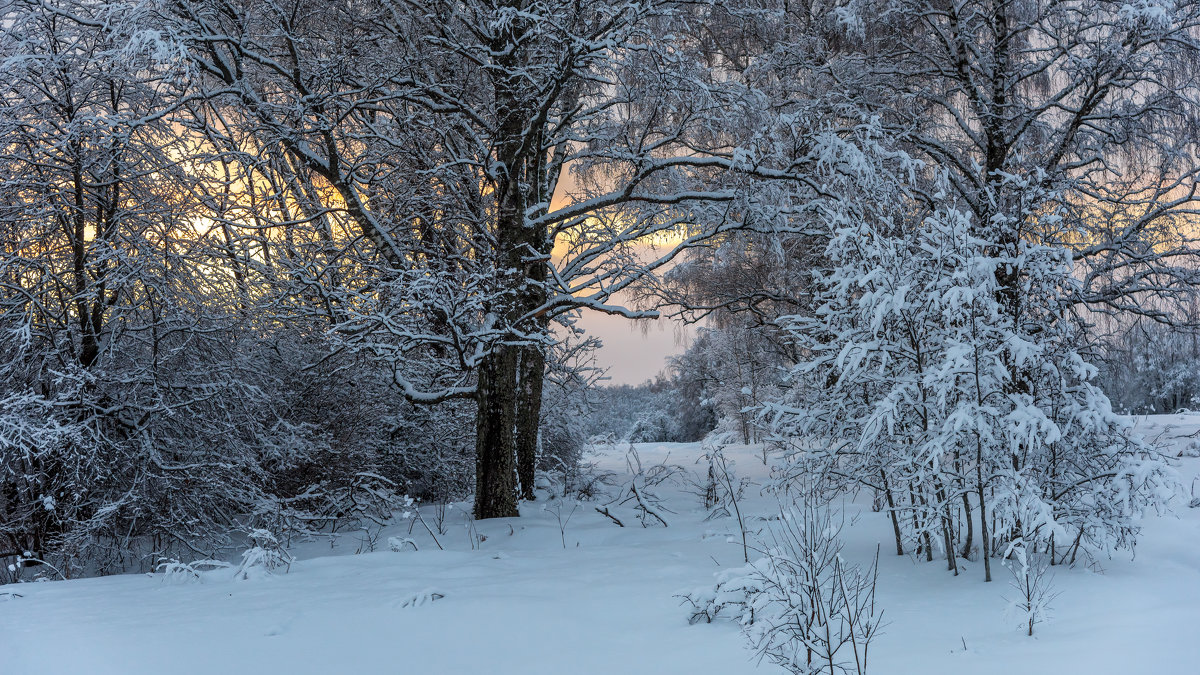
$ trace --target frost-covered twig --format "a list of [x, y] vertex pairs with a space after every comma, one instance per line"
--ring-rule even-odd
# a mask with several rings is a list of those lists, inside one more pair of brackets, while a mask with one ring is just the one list
[[670, 525], [663, 512], [670, 512], [662, 503], [661, 499], [653, 489], [666, 482], [675, 480], [684, 470], [680, 467], [668, 464], [665, 459], [658, 464], [645, 468], [636, 449], [631, 442], [626, 454], [627, 466], [631, 475], [615, 498], [605, 505], [606, 510], [612, 505], [632, 503], [637, 511], [643, 527], [647, 526], [647, 519], [651, 518], [666, 527]]
[[680, 597], [692, 607], [691, 622], [711, 621], [724, 612], [737, 622], [760, 655], [796, 675], [867, 673], [869, 645], [880, 629], [882, 613], [874, 601], [878, 577], [878, 546], [873, 562], [866, 568], [844, 563], [839, 537], [842, 525], [810, 498], [781, 510], [781, 517], [769, 527], [769, 538], [761, 543], [763, 557], [741, 568], [721, 571], [714, 587], [697, 589]]

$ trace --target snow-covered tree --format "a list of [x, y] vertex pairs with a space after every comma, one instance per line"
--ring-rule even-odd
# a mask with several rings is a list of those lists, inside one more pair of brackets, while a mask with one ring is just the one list
[[890, 513], [900, 553], [907, 535], [929, 558], [941, 548], [952, 570], [957, 549], [967, 556], [979, 545], [988, 579], [997, 544], [1018, 538], [1072, 561], [1080, 549], [1131, 546], [1141, 511], [1158, 505], [1171, 488], [1171, 474], [1156, 451], [1131, 434], [1094, 382], [1091, 324], [1098, 313], [1139, 314], [1170, 321], [1169, 303], [1188, 297], [1197, 269], [1190, 228], [1196, 184], [1195, 81], [1196, 30], [1200, 9], [1195, 3], [1139, 4], [1093, 0], [1066, 4], [1033, 0], [1010, 3], [905, 1], [853, 3], [835, 11], [844, 30], [841, 50], [867, 74], [846, 83], [846, 99], [877, 116], [884, 143], [916, 161], [905, 172], [827, 213], [828, 263], [817, 276], [821, 291], [815, 316], [798, 315], [789, 325], [804, 356], [793, 372], [792, 390], [767, 415], [794, 452], [792, 471], [817, 471], [835, 489], [864, 484], [876, 489]]
[[[1196, 148], [1198, 26], [1200, 5], [1190, 1], [1162, 3], [1094, 0], [1072, 3], [1025, 0], [1001, 4], [970, 0], [946, 5], [919, 0], [853, 3], [844, 13], [856, 28], [848, 34], [861, 45], [863, 66], [891, 84], [861, 94], [915, 158], [925, 161], [927, 170], [944, 172], [948, 184], [941, 198], [933, 186], [922, 189], [920, 198], [934, 208], [948, 199], [970, 213], [977, 233], [1010, 256], [1021, 241], [1068, 249], [1078, 280], [1070, 301], [1092, 313], [1132, 313], [1167, 318], [1172, 301], [1197, 281], [1196, 253], [1188, 223], [1194, 216], [1198, 170], [1191, 158]], [[1000, 284], [1010, 314], [1020, 312], [1018, 271], [1001, 272]]]
[[1140, 414], [1173, 413], [1183, 409], [1193, 409], [1200, 405], [1200, 337], [1196, 332], [1197, 319], [1194, 310], [1181, 315], [1172, 311], [1171, 323], [1142, 319], [1126, 323], [1100, 340], [1099, 383], [1113, 401], [1114, 406], [1123, 412]]
[[[830, 143], [811, 143], [793, 123], [800, 110], [776, 118], [757, 82], [733, 79], [707, 61], [704, 43], [688, 28], [709, 18], [704, 7], [669, 1], [607, 4], [525, 0], [416, 3], [384, 0], [342, 6], [308, 0], [282, 3], [174, 2], [174, 25], [207, 83], [208, 101], [197, 123], [220, 146], [243, 134], [255, 138], [253, 150], [236, 156], [260, 173], [283, 172], [300, 183], [284, 200], [312, 205], [298, 218], [266, 218], [288, 230], [328, 217], [341, 223], [369, 246], [344, 245], [366, 273], [348, 283], [332, 274], [313, 277], [333, 306], [343, 308], [334, 334], [347, 347], [389, 363], [398, 389], [412, 402], [430, 403], [470, 397], [478, 407], [476, 513], [481, 517], [516, 515], [516, 486], [530, 497], [547, 349], [554, 341], [549, 323], [581, 307], [632, 317], [649, 315], [609, 302], [615, 294], [712, 236], [744, 226], [747, 215], [778, 211], [767, 194], [751, 196], [758, 183], [777, 184], [791, 197], [821, 190], [811, 175], [828, 157]], [[683, 237], [646, 257], [639, 245], [663, 234]]]
[[[866, 485], [884, 494], [902, 551], [901, 531], [917, 541], [928, 557], [939, 547], [953, 570], [958, 549], [968, 557], [976, 540], [990, 581], [990, 557], [1016, 539], [1072, 561], [1079, 550], [1104, 551], [1132, 547], [1141, 514], [1164, 503], [1174, 488], [1173, 473], [1157, 450], [1135, 435], [1092, 381], [1096, 371], [1078, 352], [1080, 326], [1069, 310], [1078, 285], [1068, 250], [1021, 241], [1010, 254], [998, 255], [994, 237], [982, 238], [968, 211], [939, 210], [910, 230], [852, 220], [840, 226], [827, 251], [835, 266], [823, 277], [823, 302], [814, 318], [797, 318], [790, 328], [809, 357], [793, 371], [792, 399], [769, 407], [775, 432], [788, 440], [792, 473], [823, 476], [832, 490]], [[1022, 309], [1014, 316], [1005, 302], [1005, 279], [1018, 282]]]
[[322, 241], [320, 227], [296, 228], [283, 237], [254, 218], [259, 198], [287, 209], [300, 220], [304, 203], [240, 171], [232, 155], [248, 151], [245, 143], [217, 148], [194, 124], [194, 78], [183, 44], [166, 29], [157, 2], [99, 2], [7, 3], [0, 18], [0, 58], [8, 74], [0, 95], [0, 327], [0, 555], [34, 553], [70, 574], [147, 567], [159, 556], [214, 556], [237, 528], [268, 526], [278, 534], [332, 528], [377, 509], [379, 502], [358, 497], [402, 486], [418, 494], [465, 496], [473, 464], [462, 404], [419, 413], [392, 394], [386, 370], [352, 353], [335, 353], [323, 333], [341, 311], [312, 276], [362, 274], [354, 265], [329, 265], [337, 233]]

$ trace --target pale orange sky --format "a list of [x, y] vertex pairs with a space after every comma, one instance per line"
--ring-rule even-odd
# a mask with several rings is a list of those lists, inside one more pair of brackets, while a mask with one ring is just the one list
[[634, 321], [621, 317], [585, 309], [577, 325], [602, 341], [604, 346], [596, 352], [597, 366], [608, 368], [609, 384], [640, 384], [652, 378], [665, 368], [667, 358], [680, 353], [686, 349], [694, 334], [694, 328], [672, 320], [663, 318], [651, 321]]

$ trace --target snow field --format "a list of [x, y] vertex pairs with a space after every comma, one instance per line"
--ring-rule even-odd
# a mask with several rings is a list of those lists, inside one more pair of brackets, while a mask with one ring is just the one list
[[[562, 532], [546, 501], [523, 504], [521, 518], [477, 522], [477, 532], [487, 538], [473, 551], [461, 503], [447, 513], [441, 552], [418, 524], [398, 523], [382, 532], [376, 552], [353, 555], [362, 545], [360, 532], [293, 546], [290, 572], [234, 582], [228, 569], [205, 573], [199, 583], [172, 582], [161, 575], [131, 575], [0, 587], [0, 673], [348, 673], [723, 673], [776, 672], [747, 649], [735, 625], [725, 621], [691, 626], [676, 594], [711, 584], [716, 570], [742, 564], [735, 519], [708, 521], [700, 499], [684, 485], [663, 490], [670, 526], [642, 528], [628, 507], [613, 510], [627, 525], [620, 529], [592, 508], [602, 502], [581, 502]], [[844, 531], [847, 556], [866, 563], [882, 544], [878, 596], [886, 625], [870, 651], [870, 672], [969, 675], [991, 673], [1200, 673], [1200, 512], [1181, 501], [1174, 514], [1147, 519], [1136, 556], [1100, 561], [1102, 570], [1055, 568], [1053, 616], [1029, 639], [1005, 613], [1009, 573], [997, 565], [994, 583], [983, 584], [980, 564], [960, 560], [962, 575], [953, 578], [943, 564], [894, 555], [889, 522], [863, 498], [844, 506], [851, 523]], [[1165, 416], [1140, 421], [1143, 429], [1181, 449], [1200, 426], [1200, 416]], [[638, 448], [645, 466], [666, 459], [699, 475], [699, 444], [645, 444]], [[737, 473], [761, 482], [767, 473], [757, 447], [736, 446], [726, 449]], [[759, 516], [775, 511], [774, 498], [750, 488], [742, 512]], [[603, 469], [625, 471], [623, 447], [597, 458]], [[389, 536], [414, 538], [420, 551], [391, 552], [385, 544]], [[1200, 471], [1200, 459], [1182, 458], [1178, 467], [1187, 487]]]

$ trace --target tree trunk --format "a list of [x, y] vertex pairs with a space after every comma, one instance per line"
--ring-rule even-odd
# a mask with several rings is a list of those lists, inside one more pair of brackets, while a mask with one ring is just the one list
[[955, 537], [951, 510], [949, 501], [945, 496], [945, 492], [944, 487], [939, 482], [936, 495], [942, 506], [942, 527], [944, 544], [947, 560], [947, 570], [953, 572], [956, 577], [958, 574], [955, 546]]
[[[522, 137], [528, 115], [521, 97], [520, 61], [516, 47], [525, 28], [522, 20], [497, 33], [490, 46], [497, 55], [497, 78], [494, 82], [495, 108], [499, 124], [495, 139], [493, 174], [495, 178], [495, 250], [501, 283], [512, 294], [489, 309], [501, 318], [501, 328], [515, 331], [523, 313], [527, 288], [530, 235], [526, 226], [525, 201], [522, 183], [525, 160], [522, 156]], [[476, 451], [477, 466], [475, 515], [478, 519], [518, 516], [516, 470], [518, 406], [522, 348], [510, 335], [495, 344], [492, 352], [480, 361], [476, 397], [478, 401]]]
[[516, 421], [517, 379], [519, 348], [508, 345], [500, 345], [479, 364], [476, 400], [478, 404], [476, 444], [476, 494], [474, 512], [476, 519], [518, 516], [515, 478], [515, 445], [514, 426]]
[[914, 492], [910, 487], [910, 500], [914, 507], [913, 511], [914, 531], [920, 533], [920, 540], [927, 562], [932, 562], [933, 556], [931, 541], [931, 537], [928, 528], [928, 522], [925, 518], [925, 508], [927, 505], [927, 501], [923, 493]]
[[545, 355], [541, 348], [535, 345], [522, 347], [520, 351], [519, 384], [517, 407], [516, 438], [517, 468], [521, 498], [527, 500], [535, 499], [534, 488], [540, 416], [544, 379]]
[[985, 582], [992, 581], [989, 552], [989, 532], [987, 524], [987, 514], [985, 496], [985, 489], [982, 470], [982, 443], [977, 438], [976, 476], [977, 480], [977, 491], [979, 500], [981, 548], [981, 553], [984, 562], [985, 576]]
[[967, 529], [965, 541], [961, 550], [961, 557], [969, 560], [971, 549], [973, 545], [974, 533], [974, 525], [971, 507], [969, 501], [969, 495], [964, 491], [962, 495], [963, 506], [965, 515], [964, 519]]
[[890, 517], [892, 523], [896, 546], [897, 556], [904, 556], [904, 551], [902, 537], [902, 531], [900, 526], [894, 497], [886, 478], [886, 474], [883, 469], [879, 469], [884, 489]]

